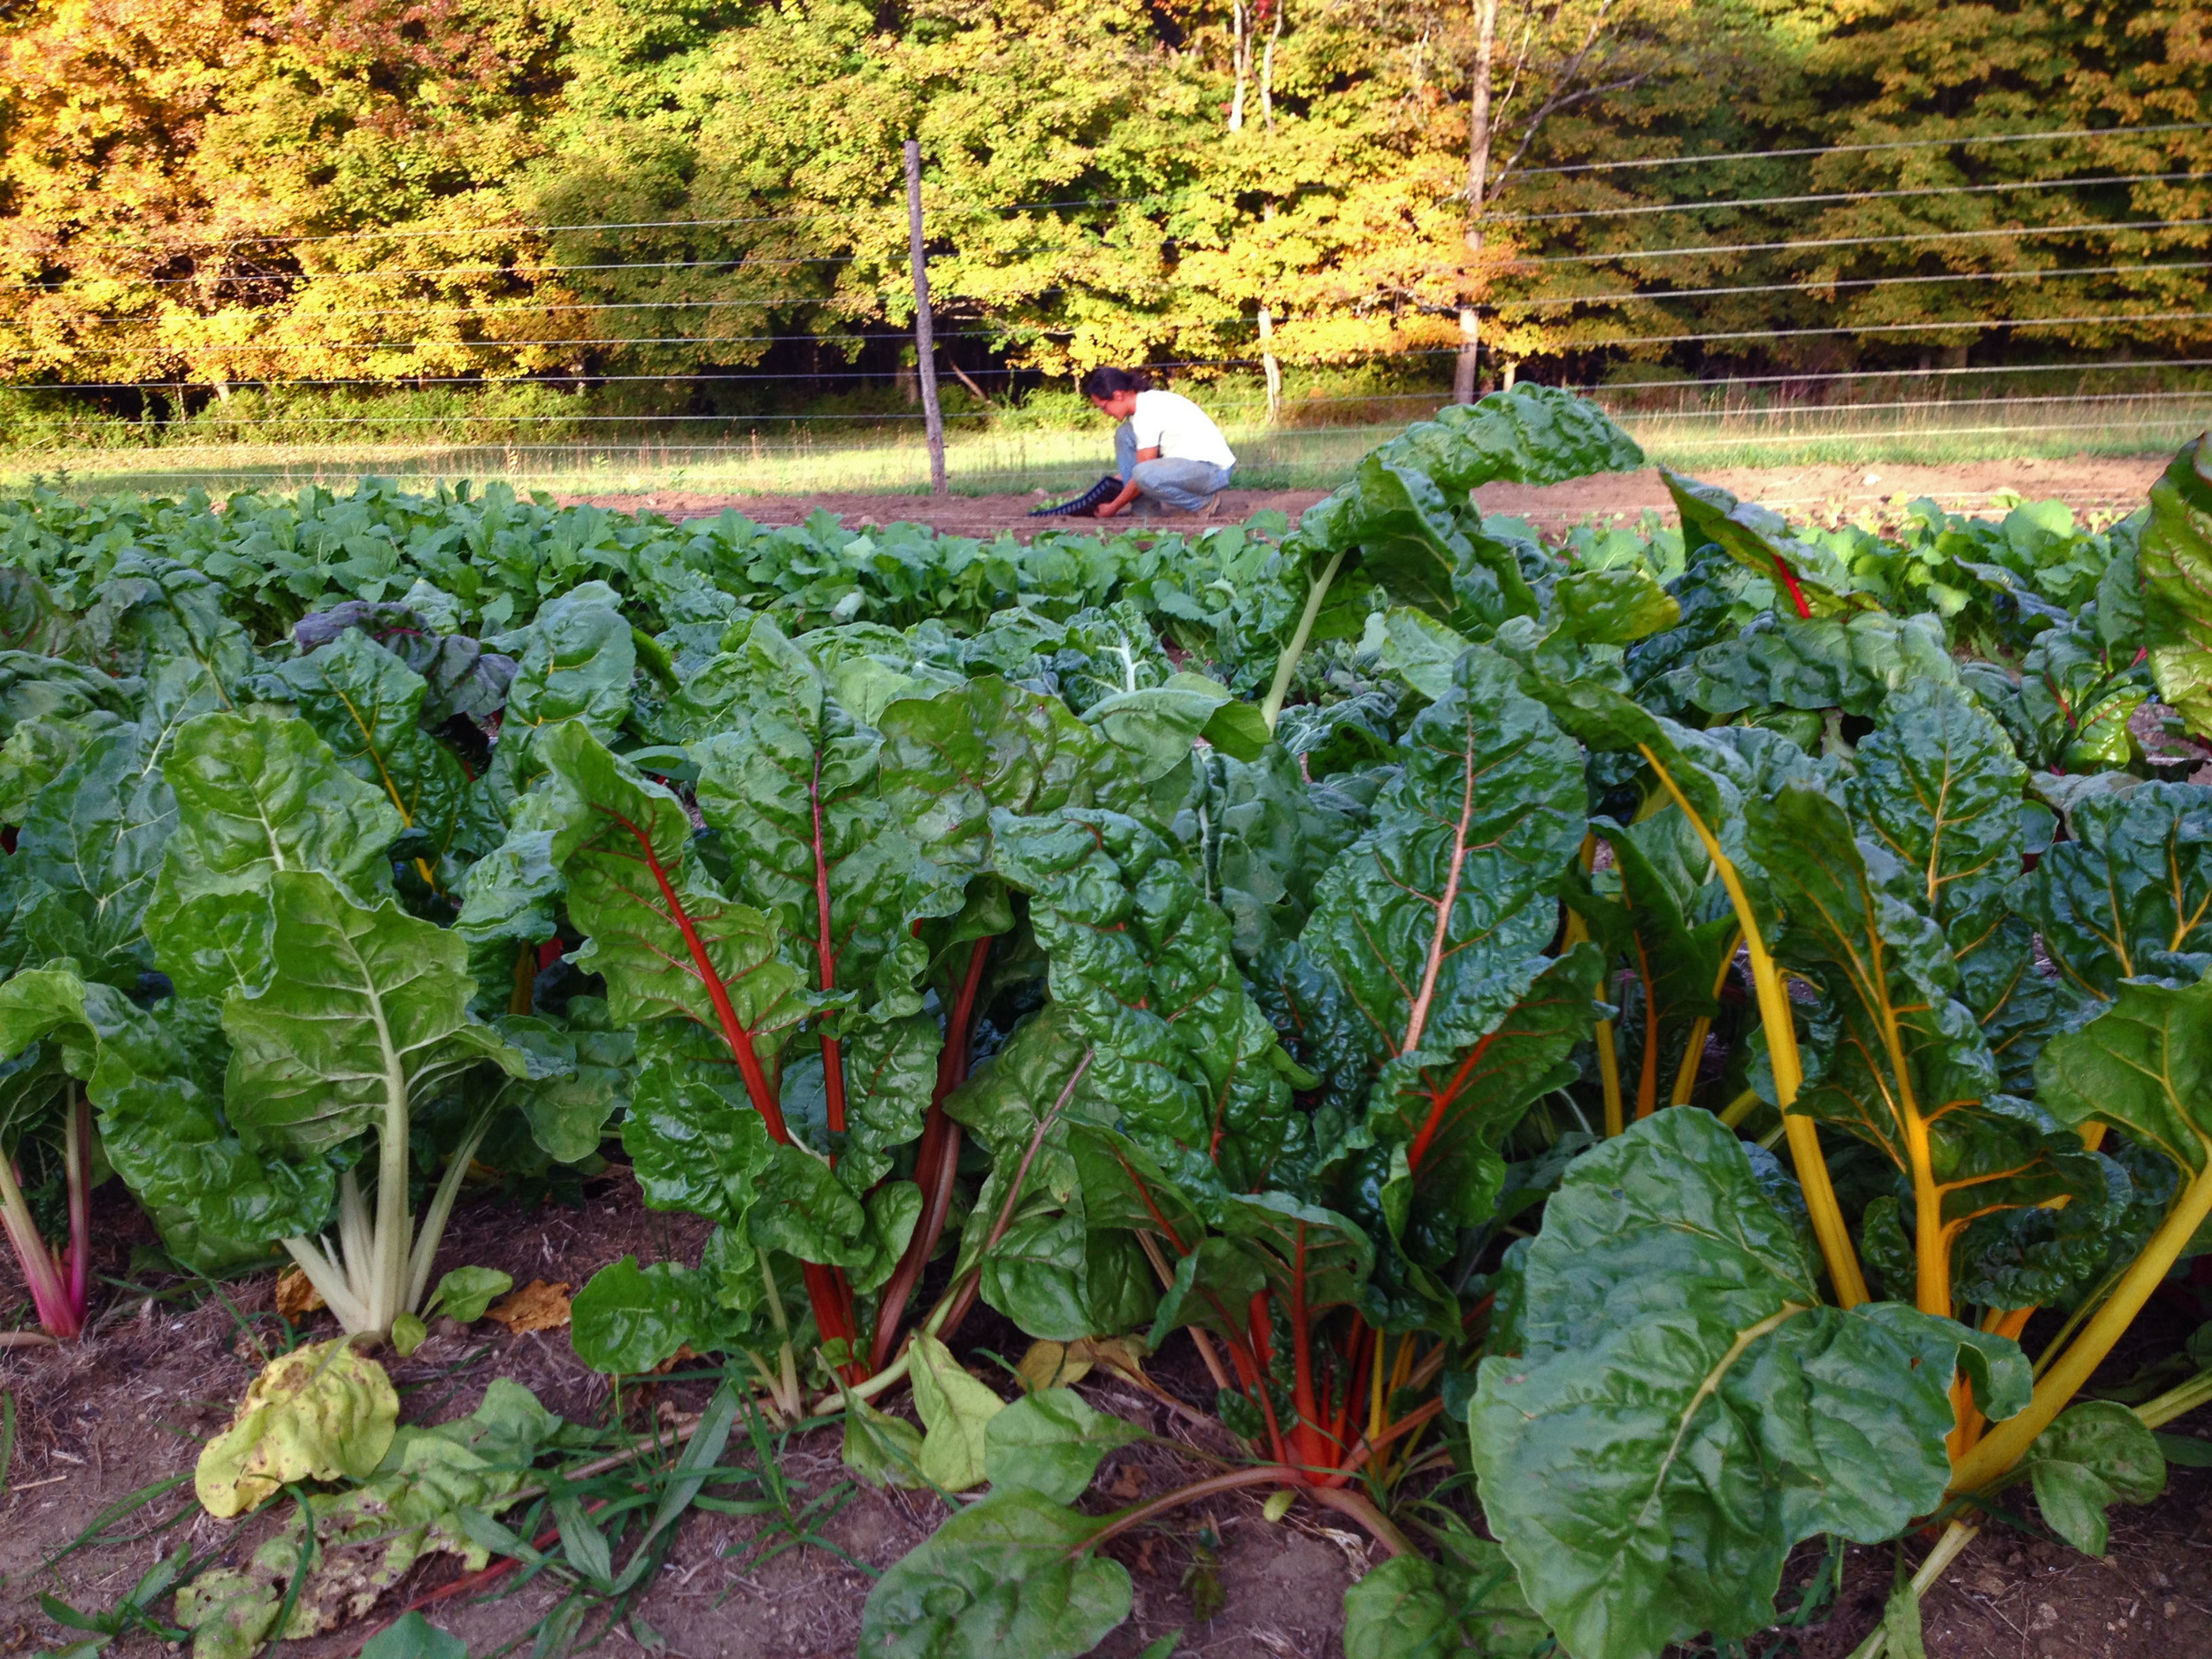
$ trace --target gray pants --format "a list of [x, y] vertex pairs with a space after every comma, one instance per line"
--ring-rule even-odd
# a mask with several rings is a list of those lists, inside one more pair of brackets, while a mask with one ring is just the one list
[[1134, 481], [1140, 492], [1139, 507], [1148, 501], [1161, 506], [1190, 512], [1201, 511], [1230, 481], [1231, 470], [1205, 461], [1163, 457], [1140, 462], [1135, 459], [1138, 444], [1131, 423], [1125, 421], [1117, 429], [1115, 439], [1117, 475], [1125, 482]]

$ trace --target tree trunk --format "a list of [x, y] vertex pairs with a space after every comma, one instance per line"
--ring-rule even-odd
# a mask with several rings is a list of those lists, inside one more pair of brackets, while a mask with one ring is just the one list
[[1240, 132], [1244, 123], [1244, 107], [1250, 62], [1250, 46], [1245, 0], [1232, 0], [1233, 16], [1233, 60], [1234, 73], [1234, 89], [1227, 125], [1230, 132]]
[[1272, 66], [1276, 46], [1283, 32], [1285, 0], [1261, 0], [1261, 4], [1272, 12], [1272, 21], [1271, 30], [1263, 50], [1259, 81], [1259, 97], [1263, 126], [1271, 134], [1274, 129], [1274, 117], [1271, 95]]
[[[1482, 246], [1481, 221], [1486, 200], [1492, 134], [1491, 103], [1498, 0], [1479, 0], [1478, 39], [1470, 93], [1469, 156], [1465, 193], [1467, 201], [1465, 242], [1470, 252], [1480, 253]], [[1455, 366], [1454, 402], [1463, 403], [1474, 402], [1479, 351], [1479, 316], [1472, 303], [1463, 303], [1457, 310], [1462, 339]]]

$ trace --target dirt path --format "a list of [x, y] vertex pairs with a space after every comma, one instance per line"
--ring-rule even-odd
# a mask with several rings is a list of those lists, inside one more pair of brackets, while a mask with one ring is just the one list
[[[1701, 476], [1741, 496], [1803, 518], [1852, 518], [1930, 495], [1948, 510], [1985, 513], [2006, 490], [2031, 500], [2056, 497], [2080, 512], [2126, 512], [2139, 505], [2166, 462], [2162, 456], [2118, 458], [2082, 457], [2063, 460], [1987, 462], [1938, 466], [1879, 466], [1865, 469], [1829, 465], [1769, 469], [1721, 469]], [[712, 516], [731, 508], [766, 525], [796, 524], [818, 510], [832, 512], [849, 526], [914, 520], [951, 534], [989, 537], [1005, 530], [1025, 536], [1047, 528], [1089, 527], [1094, 521], [1033, 518], [1027, 515], [1047, 497], [1041, 494], [949, 497], [939, 503], [922, 495], [838, 494], [795, 496], [729, 495], [662, 491], [632, 495], [565, 496], [559, 499], [634, 511], [655, 511], [680, 519]], [[1632, 518], [1648, 508], [1672, 516], [1664, 486], [1655, 467], [1632, 473], [1603, 475], [1549, 488], [1502, 484], [1484, 487], [1476, 495], [1485, 512], [1525, 517], [1548, 529], [1596, 518]], [[1322, 496], [1320, 490], [1225, 491], [1217, 519], [1232, 524], [1269, 509], [1293, 518]]]

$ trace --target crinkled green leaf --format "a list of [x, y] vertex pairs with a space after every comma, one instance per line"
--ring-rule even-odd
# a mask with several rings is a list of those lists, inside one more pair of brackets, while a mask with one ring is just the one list
[[1440, 618], [1449, 618], [1458, 608], [1453, 577], [1462, 563], [1473, 557], [1455, 522], [1453, 508], [1432, 477], [1412, 464], [1394, 461], [1386, 449], [1371, 452], [1356, 465], [1350, 480], [1301, 514], [1300, 527], [1286, 548], [1304, 557], [1318, 572], [1329, 558], [1358, 554], [1356, 564], [1347, 568], [1383, 587], [1395, 599]]
[[1894, 1303], [1867, 1303], [1847, 1313], [1822, 1304], [1809, 1228], [1786, 1186], [1763, 1177], [1744, 1146], [1709, 1112], [1666, 1108], [1571, 1164], [1526, 1258], [1523, 1353], [1483, 1360], [1470, 1426], [1483, 1508], [1533, 1608], [1580, 1659], [1643, 1659], [1694, 1633], [1738, 1638], [1770, 1624], [1785, 1557], [1798, 1540], [1824, 1532], [1869, 1542], [1890, 1537], [1940, 1502], [1950, 1476], [1951, 1381], [1968, 1364], [1993, 1416], [2016, 1410], [2028, 1396], [2027, 1364], [2016, 1348]]
[[495, 642], [518, 654], [518, 668], [509, 689], [502, 735], [573, 719], [581, 721], [596, 737], [611, 738], [628, 714], [637, 658], [631, 627], [619, 611], [616, 594], [603, 583], [586, 582], [540, 608], [529, 628]]
[[2085, 797], [2069, 814], [2072, 836], [2045, 852], [2023, 892], [2021, 906], [2069, 986], [2108, 1000], [2123, 979], [2142, 976], [2193, 979], [2212, 966], [2212, 787], [2153, 781], [2123, 793]]
[[489, 810], [489, 797], [472, 784], [456, 756], [422, 726], [428, 683], [396, 656], [381, 648], [357, 628], [343, 632], [333, 644], [280, 665], [255, 683], [262, 694], [293, 703], [349, 773], [386, 795], [406, 826], [427, 839], [426, 864], [434, 872], [442, 858], [454, 852], [481, 853], [498, 842], [504, 828]]
[[380, 1121], [396, 1099], [402, 1110], [421, 1105], [470, 1068], [488, 1063], [516, 1077], [524, 1071], [524, 1056], [467, 1011], [472, 990], [463, 941], [387, 902], [369, 910], [353, 902], [322, 872], [278, 872], [269, 879], [274, 971], [267, 987], [257, 996], [234, 990], [222, 1016], [234, 1047], [225, 1091], [227, 1115], [251, 1141], [301, 1156], [328, 1150]]
[[477, 1266], [466, 1266], [449, 1271], [440, 1279], [426, 1307], [426, 1315], [448, 1317], [465, 1325], [480, 1319], [491, 1302], [514, 1287], [512, 1276], [501, 1271]]
[[[1819, 617], [1870, 608], [1870, 602], [1856, 595], [1857, 585], [1839, 559], [1825, 549], [1793, 537], [1779, 515], [1756, 504], [1741, 503], [1726, 491], [1662, 468], [1661, 472], [1680, 517], [1686, 551], [1714, 544], [1756, 575], [1786, 584], [1793, 582], [1809, 615]], [[1778, 595], [1778, 611], [1787, 602], [1787, 595]]]
[[2012, 915], [2025, 848], [2021, 804], [2027, 773], [1999, 725], [1958, 690], [1934, 682], [1914, 682], [1886, 704], [1878, 727], [1861, 742], [1846, 798], [1861, 833], [1886, 848], [1912, 877], [1923, 907], [1941, 929], [1959, 970], [1960, 998], [1973, 1010], [2008, 1086], [2026, 1093], [2041, 1039], [2058, 1018], [2057, 998], [2034, 964], [2033, 941]]
[[[1976, 1015], [1962, 1000], [1958, 968], [1947, 940], [1926, 908], [1930, 873], [1905, 866], [1886, 848], [1858, 836], [1840, 804], [1809, 782], [1795, 782], [1746, 804], [1747, 848], [1761, 864], [1783, 925], [1774, 946], [1777, 961], [1819, 987], [1822, 998], [1805, 1050], [1806, 1079], [1794, 1107], [1875, 1144], [1901, 1173], [1934, 1181], [1946, 1224], [1998, 1210], [2042, 1204], [2063, 1194], [2101, 1200], [2105, 1184], [2101, 1169], [2038, 1113], [2002, 1097], [1996, 1061]], [[1915, 1147], [1927, 1145], [1927, 1170], [1918, 1168]]]
[[1027, 1394], [989, 1417], [985, 1438], [985, 1473], [995, 1491], [1018, 1486], [1039, 1492], [1056, 1502], [1071, 1504], [1087, 1488], [1101, 1460], [1113, 1451], [1144, 1438], [1142, 1431], [1118, 1417], [1098, 1411], [1068, 1387], [1051, 1387]]
[[1453, 685], [1453, 668], [1471, 642], [1447, 624], [1408, 605], [1392, 608], [1383, 618], [1380, 665], [1405, 680], [1413, 689], [1433, 703], [1447, 697]]
[[867, 1599], [857, 1651], [860, 1659], [979, 1659], [987, 1654], [1019, 1654], [1025, 1659], [1079, 1659], [1127, 1618], [1133, 1603], [1129, 1575], [1118, 1563], [1081, 1553], [1083, 1546], [1105, 1523], [1056, 1504], [1041, 1493], [1018, 1488], [995, 1494], [956, 1512], [926, 1541], [883, 1573]]
[[2095, 1120], [2115, 1125], [2163, 1154], [2190, 1182], [2202, 1180], [2212, 1167], [2212, 980], [2184, 985], [2139, 980], [2120, 983], [2109, 1006], [2078, 1030], [2055, 1036], [2045, 1046], [2038, 1064], [2038, 1102], [2062, 1123], [2076, 1125]]
[[1703, 648], [1688, 664], [1664, 677], [1663, 690], [1714, 716], [1773, 708], [1810, 710], [1839, 709], [1851, 715], [1870, 716], [1878, 712], [1889, 696], [1918, 680], [1955, 684], [1959, 676], [1939, 619], [1930, 616], [1899, 618], [1877, 611], [1801, 620], [1777, 612], [1757, 619], [1740, 634]]
[[[746, 704], [726, 729], [693, 746], [700, 769], [696, 795], [702, 814], [720, 836], [730, 862], [730, 896], [767, 915], [786, 918], [785, 961], [822, 993], [854, 991], [863, 1009], [887, 1018], [917, 1011], [926, 954], [910, 926], [931, 903], [917, 893], [918, 851], [878, 790], [879, 735], [856, 721], [831, 694], [815, 667], [765, 621], [754, 627], [747, 648], [757, 667]], [[957, 908], [956, 895], [936, 899], [939, 911]]]
[[1067, 1009], [1094, 1055], [1089, 1087], [1118, 1107], [1132, 1131], [1162, 1148], [1178, 1144], [1196, 1159], [1219, 1165], [1233, 1187], [1242, 1187], [1294, 1146], [1300, 1126], [1288, 1110], [1293, 1067], [1264, 1016], [1246, 992], [1230, 943], [1228, 919], [1205, 899], [1160, 838], [1133, 819], [1097, 810], [1070, 808], [1049, 817], [1021, 818], [1002, 810], [992, 814], [999, 868], [1013, 885], [1031, 894], [1031, 924], [1049, 963], [1054, 1001]]
[[244, 626], [224, 613], [225, 588], [209, 575], [180, 563], [133, 550], [121, 556], [82, 619], [81, 638], [96, 660], [111, 673], [153, 678], [165, 660], [180, 663], [192, 697], [207, 706], [233, 707], [233, 692], [252, 669], [255, 654]]
[[146, 910], [177, 821], [176, 800], [164, 776], [167, 731], [142, 726], [123, 726], [90, 740], [24, 816], [7, 879], [18, 886], [18, 912], [10, 942], [24, 963], [71, 956], [98, 976], [130, 990], [154, 959], [144, 933]]
[[1527, 1609], [1511, 1565], [1495, 1544], [1469, 1535], [1455, 1537], [1441, 1563], [1412, 1554], [1390, 1557], [1370, 1569], [1345, 1594], [1345, 1659], [1444, 1659], [1445, 1655], [1471, 1651], [1485, 1659], [1540, 1659], [1551, 1645], [1550, 1631]]
[[596, 1153], [615, 1116], [629, 1103], [637, 1043], [634, 1032], [611, 1027], [603, 1002], [590, 997], [571, 997], [568, 1021], [559, 1024], [533, 1017], [502, 1016], [496, 1025], [511, 1045], [525, 1050], [528, 1068], [504, 1093], [503, 1101], [519, 1110], [537, 1146], [556, 1162], [580, 1163]]
[[2201, 437], [2184, 446], [2150, 491], [2150, 522], [2143, 533], [2138, 563], [2141, 584], [2145, 642], [2163, 701], [2180, 710], [2192, 731], [2200, 736], [2212, 734], [2212, 449]]
[[610, 1006], [617, 1020], [634, 1025], [674, 1013], [723, 1037], [734, 1056], [748, 1042], [764, 1061], [806, 1010], [798, 973], [779, 956], [780, 931], [769, 918], [720, 894], [691, 855], [691, 825], [676, 797], [616, 759], [581, 724], [571, 721], [544, 733], [537, 750], [549, 772], [545, 813], [557, 822], [549, 856], [567, 879], [569, 914], [588, 940], [574, 959], [580, 967], [606, 975]]
[[186, 994], [221, 995], [238, 984], [256, 989], [267, 977], [266, 906], [225, 903], [237, 895], [265, 895], [271, 878], [280, 872], [319, 871], [357, 902], [372, 902], [390, 887], [387, 850], [405, 826], [384, 793], [348, 774], [309, 723], [265, 708], [246, 714], [216, 713], [196, 718], [177, 732], [163, 770], [177, 802], [177, 822], [144, 921], [162, 966]]
[[244, 1250], [273, 1238], [314, 1233], [328, 1214], [334, 1193], [334, 1171], [327, 1163], [263, 1156], [245, 1146], [221, 1109], [226, 1048], [215, 1005], [173, 997], [142, 1010], [119, 991], [58, 967], [21, 972], [0, 986], [0, 1054], [20, 1055], [32, 1042], [52, 1042], [64, 1069], [85, 1082], [87, 1096], [97, 1109], [103, 1150], [109, 1163], [172, 1233], [180, 1225], [220, 1251]]
[[[594, 1370], [613, 1376], [648, 1373], [687, 1345], [702, 1355], [721, 1351], [749, 1334], [750, 1301], [733, 1306], [730, 1294], [758, 1286], [758, 1266], [749, 1244], [726, 1228], [718, 1233], [698, 1270], [664, 1261], [641, 1269], [628, 1255], [596, 1272], [571, 1302], [572, 1340], [579, 1358]], [[726, 1267], [739, 1267], [752, 1273], [751, 1286], [733, 1285]]]
[[1558, 484], [1600, 472], [1635, 471], [1646, 463], [1642, 451], [1594, 403], [1558, 388], [1525, 381], [1471, 403], [1447, 405], [1430, 421], [1416, 423], [1388, 446], [1421, 465], [1449, 495], [1463, 497], [1484, 483], [1501, 481], [1540, 485]]
[[1680, 618], [1680, 606], [1647, 570], [1640, 567], [1578, 570], [1561, 579], [1555, 590], [1564, 629], [1578, 641], [1594, 645], [1624, 645], [1677, 625]]
[[1322, 879], [1302, 943], [1332, 969], [1386, 1052], [1399, 1056], [1479, 1041], [1520, 994], [1513, 972], [1545, 946], [1557, 928], [1555, 888], [1584, 835], [1586, 796], [1580, 753], [1541, 706], [1518, 690], [1511, 664], [1479, 647], [1462, 656], [1454, 670], [1454, 690], [1421, 714], [1401, 747], [1404, 768], [1378, 799], [1373, 824]]
[[2156, 1436], [2131, 1409], [2113, 1401], [2078, 1402], [2060, 1414], [2033, 1441], [2020, 1463], [2031, 1477], [2039, 1510], [2044, 1521], [2082, 1554], [2102, 1558], [2108, 1540], [2107, 1510], [2114, 1502], [2149, 1503], [2165, 1490], [2166, 1462]]
[[933, 1485], [950, 1493], [963, 1491], [981, 1484], [986, 1478], [986, 1450], [988, 1425], [1006, 1406], [1000, 1396], [962, 1368], [945, 1345], [926, 1332], [917, 1332], [911, 1339], [910, 1371], [916, 1406], [925, 1428], [918, 1471]]
[[[1125, 769], [1134, 781], [1148, 784], [1188, 757], [1194, 742], [1220, 719], [1224, 711], [1236, 704], [1228, 688], [1216, 680], [1188, 672], [1177, 672], [1161, 685], [1117, 694], [1094, 703], [1081, 717], [1104, 741], [1103, 764]], [[1241, 739], [1226, 721], [1221, 729], [1252, 752], [1264, 741], [1264, 720], [1256, 733], [1247, 726]], [[1090, 780], [1093, 798], [1110, 803], [1110, 775]]]

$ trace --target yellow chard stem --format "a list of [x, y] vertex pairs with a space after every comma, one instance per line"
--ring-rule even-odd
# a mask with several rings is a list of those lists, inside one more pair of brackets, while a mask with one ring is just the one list
[[1603, 1102], [1605, 1135], [1609, 1138], [1620, 1134], [1625, 1127], [1624, 1103], [1619, 1077], [1618, 1063], [1613, 1023], [1609, 1018], [1596, 1022], [1595, 1040]]
[[[1689, 1104], [1712, 1022], [1710, 1016], [1700, 1016], [1694, 1022], [1668, 1103], [1678, 1106]], [[1736, 951], [1741, 941], [1740, 929], [1724, 952], [1709, 997], [1717, 1001], [1724, 987]]]
[[[1609, 1138], [1620, 1134], [1625, 1126], [1625, 1122], [1613, 1022], [1609, 1018], [1596, 1021], [1594, 1037], [1603, 1101], [1604, 1133]], [[1560, 942], [1562, 954], [1591, 939], [1586, 921], [1580, 913], [1568, 910]], [[1587, 872], [1594, 862], [1596, 836], [1586, 833], [1581, 856], [1582, 866]]]
[[1639, 747], [1698, 835], [1725, 887], [1741, 927], [1775, 1083], [1776, 1097], [1797, 1176], [1839, 1306], [1848, 1309], [1870, 1299], [1821, 1150], [1816, 1125], [1811, 1118], [1790, 1110], [1802, 1081], [1792, 1010], [1782, 974], [1765, 947], [1760, 927], [1738, 871], [1725, 856], [1712, 828], [1706, 824], [1649, 746]]
[[1954, 1492], [1975, 1491], [2006, 1473], [2080, 1389], [2121, 1338], [2212, 1211], [2212, 1168], [2195, 1174], [2151, 1240], [2128, 1269], [2107, 1301], [2058, 1362], [2038, 1380], [2027, 1409], [1995, 1427], [1955, 1465], [1952, 1486]]

